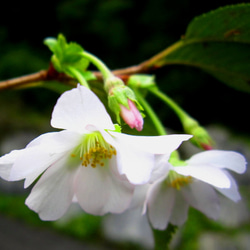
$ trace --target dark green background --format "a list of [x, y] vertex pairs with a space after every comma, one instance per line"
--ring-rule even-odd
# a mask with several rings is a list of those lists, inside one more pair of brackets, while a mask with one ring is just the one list
[[[25, 1], [7, 2], [1, 7], [0, 24], [0, 76], [1, 80], [35, 72], [48, 67], [50, 52], [43, 44], [43, 39], [50, 36], [56, 37], [59, 32], [63, 33], [69, 41], [75, 41], [80, 44], [88, 51], [95, 54], [105, 62], [111, 69], [124, 67], [136, 64], [151, 57], [176, 41], [184, 34], [188, 24], [194, 17], [226, 5], [240, 3], [240, 1], [207, 1], [200, 3], [185, 0], [179, 1], [150, 0], [146, 1], [118, 0], [98, 1], [94, 0], [77, 0], [73, 1], [46, 1], [30, 3]], [[248, 132], [247, 112], [249, 105], [249, 95], [230, 88], [204, 72], [194, 68], [183, 66], [168, 66], [156, 72], [159, 86], [164, 90], [203, 125], [214, 123], [221, 123], [239, 132]], [[21, 102], [33, 107], [41, 112], [46, 111], [49, 115], [58, 95], [40, 89], [19, 91], [14, 98], [21, 98]], [[159, 103], [151, 98], [166, 126], [180, 129], [180, 125], [172, 112], [167, 110], [162, 104], [159, 109]], [[0, 97], [4, 96], [2, 91]]]

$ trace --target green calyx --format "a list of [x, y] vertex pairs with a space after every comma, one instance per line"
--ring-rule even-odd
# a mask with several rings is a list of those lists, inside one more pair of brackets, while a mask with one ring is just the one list
[[143, 74], [137, 74], [130, 76], [127, 83], [128, 85], [129, 86], [133, 88], [141, 88], [145, 89], [150, 88], [150, 87], [155, 86], [155, 76], [151, 75]]
[[124, 84], [122, 80], [115, 76], [109, 77], [111, 78], [106, 79], [104, 87], [106, 91], [108, 94], [108, 104], [111, 110], [115, 113], [118, 123], [122, 122], [121, 121], [120, 119], [121, 105], [129, 109], [128, 99], [135, 103], [137, 107], [139, 110], [143, 110], [143, 109], [137, 100], [133, 90]]
[[108, 131], [115, 132], [121, 133], [121, 126], [117, 124], [114, 124], [115, 129], [113, 130], [108, 130], [108, 129], [104, 131], [110, 132]]
[[197, 146], [206, 150], [212, 149], [212, 147], [214, 143], [212, 139], [206, 129], [201, 126], [200, 126], [198, 122], [192, 118], [187, 116], [188, 117], [186, 117], [182, 119], [183, 127], [185, 132], [193, 135], [193, 138], [191, 138], [191, 142]]
[[169, 162], [171, 165], [175, 167], [185, 166], [189, 165], [185, 162], [187, 161], [185, 161], [178, 159], [171, 157], [173, 158], [170, 158]]
[[120, 123], [120, 119], [121, 105], [122, 105], [128, 109], [129, 109], [128, 99], [129, 99], [134, 102], [137, 103], [135, 96], [133, 92], [129, 87], [125, 86], [118, 86], [113, 88], [112, 92], [113, 93], [108, 96], [108, 104], [111, 110], [115, 113], [118, 123]]

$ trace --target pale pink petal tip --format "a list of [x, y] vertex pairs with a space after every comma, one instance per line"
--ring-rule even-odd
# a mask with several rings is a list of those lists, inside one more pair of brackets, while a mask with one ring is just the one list
[[134, 103], [134, 102], [129, 99], [128, 101], [129, 107], [129, 109], [122, 105], [121, 106], [121, 116], [125, 122], [129, 125], [129, 127], [133, 129], [134, 128], [139, 131], [141, 131], [143, 128], [143, 119], [141, 114]]

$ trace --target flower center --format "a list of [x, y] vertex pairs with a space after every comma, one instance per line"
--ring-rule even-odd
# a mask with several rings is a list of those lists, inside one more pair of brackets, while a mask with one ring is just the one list
[[116, 151], [113, 147], [113, 146], [107, 143], [104, 139], [100, 132], [95, 132], [88, 134], [84, 135], [84, 136], [81, 142], [73, 151], [71, 155], [71, 157], [79, 157], [82, 163], [82, 166], [86, 166], [84, 167], [90, 166], [94, 168], [96, 168], [98, 165], [102, 167], [104, 166], [107, 159], [111, 159], [113, 155], [116, 155]]
[[186, 185], [187, 185], [192, 182], [192, 177], [190, 176], [183, 176], [179, 174], [172, 170], [171, 169], [166, 180], [166, 183], [167, 185], [172, 187], [178, 190], [180, 190], [180, 188]]

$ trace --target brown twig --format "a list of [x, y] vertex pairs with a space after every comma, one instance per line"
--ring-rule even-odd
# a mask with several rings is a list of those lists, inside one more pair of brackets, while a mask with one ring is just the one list
[[47, 70], [42, 70], [38, 72], [31, 74], [3, 81], [0, 82], [0, 91], [2, 90], [9, 89], [18, 88], [31, 84], [33, 84], [44, 81], [48, 81], [57, 80], [57, 81], [70, 84], [74, 79], [62, 73], [58, 73], [50, 63], [49, 69]]
[[[50, 81], [55, 80], [60, 82], [67, 83], [69, 84], [73, 79], [70, 77], [62, 73], [59, 73], [54, 70], [53, 71], [51, 65], [48, 70], [42, 70], [38, 72], [31, 74], [15, 78], [2, 81], [0, 81], [0, 90], [10, 89], [22, 87], [29, 84], [44, 81]], [[134, 74], [137, 73], [142, 73], [147, 71], [149, 71], [142, 68], [141, 65], [137, 65], [139, 66], [134, 66], [123, 69], [118, 69], [113, 71], [114, 74], [122, 78], [126, 79], [128, 75]], [[93, 72], [97, 79], [100, 80], [102, 79], [102, 76], [100, 72]]]
[[[42, 70], [36, 73], [7, 80], [0, 82], [0, 90], [22, 87], [28, 84], [32, 84], [43, 81], [48, 81], [55, 80], [61, 82], [65, 84], [71, 84], [74, 79], [62, 73], [58, 73], [50, 63], [49, 70]], [[112, 71], [114, 75], [120, 76], [119, 77], [124, 80], [127, 80], [130, 75], [135, 74], [143, 73], [147, 73], [154, 69], [161, 68], [163, 64], [167, 64], [162, 59], [164, 58], [173, 51], [180, 46], [181, 42], [177, 42], [163, 51], [159, 53], [151, 58], [135, 66], [128, 67], [123, 69], [119, 69]], [[97, 79], [100, 80], [103, 78], [100, 72], [93, 72]]]
[[43, 81], [46, 80], [47, 76], [47, 70], [42, 70], [36, 73], [19, 77], [3, 81], [0, 82], [0, 90], [9, 89], [13, 88], [20, 87], [23, 85], [30, 83], [39, 81]]

